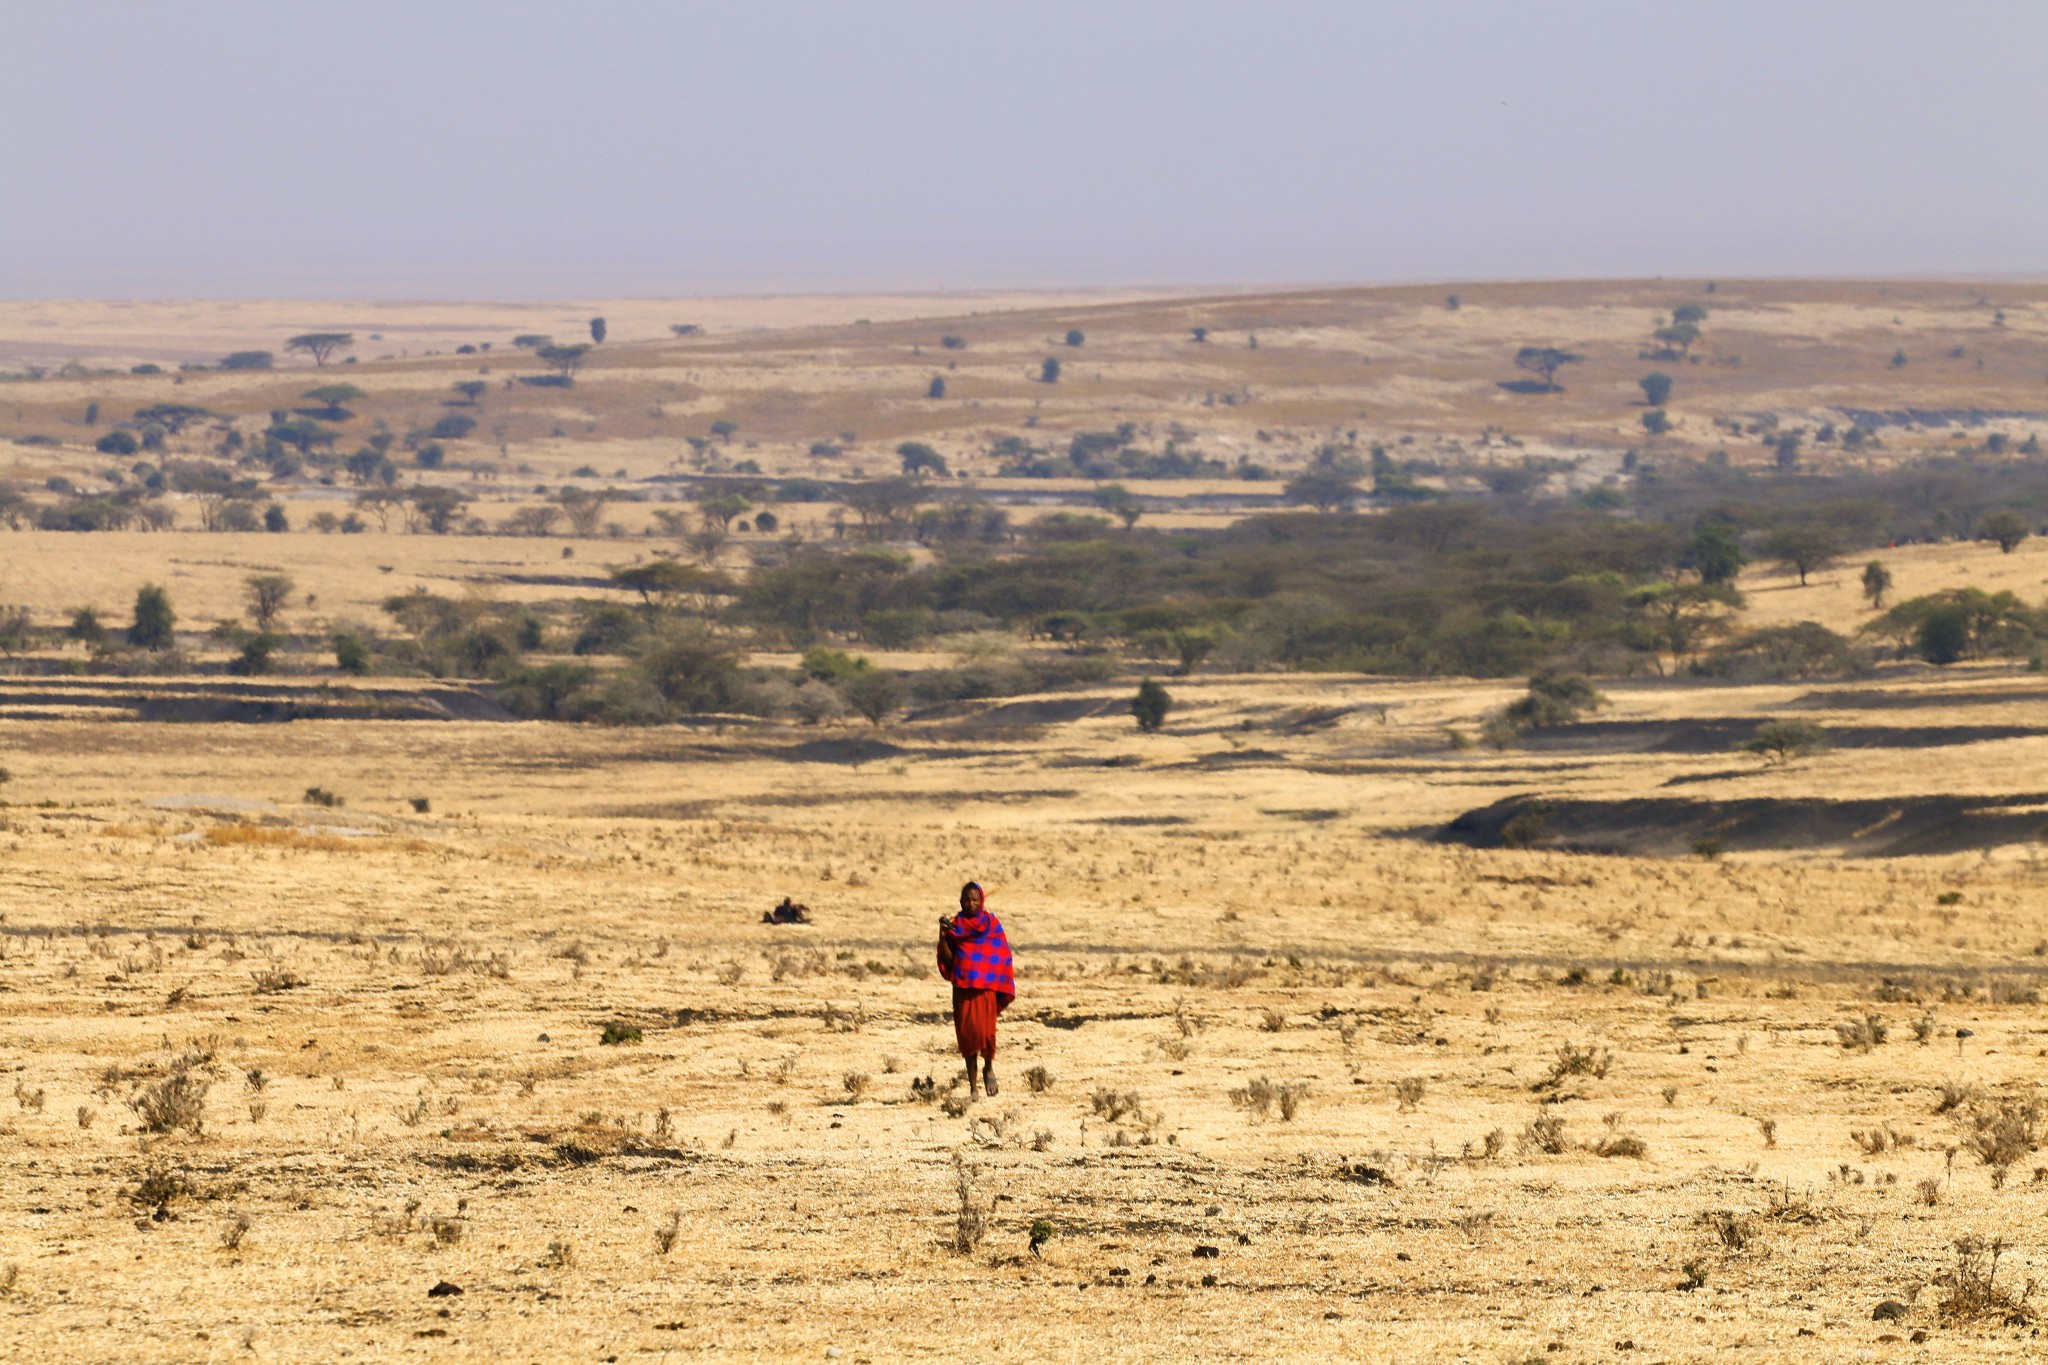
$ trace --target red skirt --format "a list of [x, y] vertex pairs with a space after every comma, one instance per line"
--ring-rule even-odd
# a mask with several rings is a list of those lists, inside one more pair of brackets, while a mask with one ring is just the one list
[[997, 1024], [1002, 1002], [1001, 996], [992, 989], [964, 989], [955, 985], [952, 994], [954, 1019], [958, 1046], [961, 1055], [970, 1062], [976, 1057], [992, 1060], [995, 1053]]

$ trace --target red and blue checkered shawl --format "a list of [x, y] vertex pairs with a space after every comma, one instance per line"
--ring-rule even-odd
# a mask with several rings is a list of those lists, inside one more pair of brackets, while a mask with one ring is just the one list
[[[999, 1007], [1006, 1007], [1015, 997], [1015, 987], [1012, 954], [1002, 925], [995, 916], [985, 910], [957, 915], [944, 932], [939, 964], [941, 971], [957, 988], [970, 990], [985, 989], [997, 992]], [[952, 948], [950, 967], [945, 947]]]

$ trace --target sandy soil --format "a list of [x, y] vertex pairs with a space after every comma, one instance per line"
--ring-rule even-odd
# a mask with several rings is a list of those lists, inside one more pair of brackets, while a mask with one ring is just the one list
[[[1977, 1113], [2033, 1091], [2039, 1067], [2043, 871], [2028, 848], [1940, 859], [1630, 859], [1446, 848], [1405, 833], [1517, 789], [1637, 795], [1728, 757], [1446, 753], [1440, 731], [1506, 696], [1472, 684], [1218, 678], [1189, 684], [1169, 733], [1144, 739], [1114, 715], [1023, 728], [975, 719], [873, 732], [778, 727], [627, 733], [532, 725], [332, 724], [205, 726], [0, 722], [13, 801], [1, 850], [6, 1050], [14, 1060], [0, 1329], [22, 1357], [381, 1359], [424, 1349], [458, 1358], [1013, 1356], [1019, 1358], [1611, 1359], [1624, 1341], [1655, 1359], [2031, 1358], [2028, 1331], [1944, 1314], [1960, 1236], [2010, 1237], [1998, 1284], [2040, 1274], [2038, 1156], [1995, 1167], [1972, 1153]], [[953, 1074], [943, 992], [927, 963], [930, 925], [965, 876], [986, 880], [1018, 946], [1021, 998], [1003, 1024], [1002, 1095], [951, 1115], [910, 1083]], [[1910, 753], [1865, 750], [1728, 780], [1728, 795], [1910, 791], [2033, 780], [2048, 754], [2038, 739]], [[1621, 716], [1769, 714], [1784, 689], [1617, 688]], [[201, 1130], [148, 1134], [133, 1102], [180, 1069], [206, 1086]], [[971, 1253], [953, 1250], [962, 1167], [989, 1229]], [[812, 927], [766, 928], [759, 913], [787, 893], [813, 907]], [[1890, 1038], [1869, 1052], [1843, 1047], [1835, 1026], [1879, 1015]], [[2026, 678], [1981, 671], [1969, 686], [2022, 695]], [[1566, 1047], [1590, 1049], [1589, 1071], [1549, 1079]], [[334, 810], [300, 803], [313, 783], [345, 797]], [[640, 1027], [639, 1043], [602, 1044], [611, 1021]], [[1912, 718], [1979, 720], [1977, 702]]]

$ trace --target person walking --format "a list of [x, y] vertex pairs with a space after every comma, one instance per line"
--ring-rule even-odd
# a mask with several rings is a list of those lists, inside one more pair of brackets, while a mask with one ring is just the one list
[[[957, 1043], [965, 1064], [971, 1095], [979, 1099], [984, 1087], [991, 1098], [1000, 1092], [994, 1069], [998, 1015], [1016, 998], [1012, 955], [1002, 923], [986, 908], [984, 891], [977, 883], [969, 882], [960, 890], [960, 914], [940, 917], [937, 953], [939, 972], [952, 986], [952, 1007]], [[976, 1058], [982, 1063], [977, 1075]]]

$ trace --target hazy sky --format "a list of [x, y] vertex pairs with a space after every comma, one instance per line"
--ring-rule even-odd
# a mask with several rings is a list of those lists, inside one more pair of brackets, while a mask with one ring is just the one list
[[933, 3], [628, 0], [348, 3], [0, 0], [0, 296], [558, 297], [1020, 285], [1430, 280], [1571, 275], [2040, 274], [2048, 267], [2048, 127], [2040, 87], [2048, 18], [2043, 0], [1726, 0], [1522, 3], [1067, 0]]

